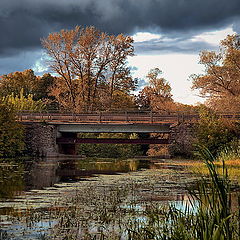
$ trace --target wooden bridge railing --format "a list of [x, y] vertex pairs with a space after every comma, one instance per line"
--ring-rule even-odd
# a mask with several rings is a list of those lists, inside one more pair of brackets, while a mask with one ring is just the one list
[[[113, 113], [109, 112], [87, 113], [78, 114], [74, 113], [51, 113], [23, 112], [18, 112], [18, 120], [22, 122], [52, 122], [59, 123], [63, 122], [76, 123], [170, 123], [186, 121], [193, 121], [199, 119], [199, 115], [197, 113], [175, 112], [168, 114], [162, 114], [151, 112], [137, 112], [122, 112], [118, 113], [116, 112]], [[219, 113], [219, 116], [230, 119], [235, 120], [240, 120], [240, 113]]]

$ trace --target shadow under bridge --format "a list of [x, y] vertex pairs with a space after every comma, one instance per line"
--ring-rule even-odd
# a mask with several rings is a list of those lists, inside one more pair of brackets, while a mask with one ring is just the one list
[[[170, 123], [146, 124], [141, 123], [117, 124], [112, 124], [96, 123], [92, 124], [60, 123], [56, 124], [58, 131], [58, 135], [56, 140], [58, 145], [61, 146], [61, 153], [75, 154], [75, 145], [78, 144], [88, 143], [89, 144], [169, 144]], [[79, 138], [77, 133], [150, 133], [158, 133], [156, 138], [152, 137], [147, 139], [132, 139], [110, 138]]]

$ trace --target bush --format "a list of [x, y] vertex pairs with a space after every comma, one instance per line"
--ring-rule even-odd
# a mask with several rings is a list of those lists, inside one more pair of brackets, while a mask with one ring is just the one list
[[200, 109], [199, 113], [200, 119], [197, 124], [196, 127], [196, 144], [199, 145], [206, 147], [213, 155], [214, 156], [216, 156], [218, 152], [220, 152], [225, 146], [229, 144], [237, 138], [238, 132], [238, 128], [237, 124], [223, 119], [221, 118], [215, 113], [211, 110], [205, 107], [204, 107]]
[[10, 105], [17, 111], [38, 111], [36, 112], [43, 111], [46, 107], [46, 105], [42, 102], [44, 101], [40, 100], [35, 101], [32, 94], [25, 96], [24, 97], [23, 90], [22, 88], [19, 94], [20, 95], [14, 95], [13, 93], [2, 98], [2, 100], [5, 104]]
[[13, 109], [12, 105], [0, 102], [0, 157], [14, 157], [20, 154], [21, 154], [24, 149], [24, 143], [23, 139], [24, 137], [24, 133], [23, 126], [15, 120], [15, 113]]
[[[141, 145], [121, 144], [80, 144], [78, 147], [78, 154], [87, 156], [88, 157], [112, 158], [124, 158], [133, 157], [136, 155], [142, 155]], [[94, 134], [90, 133], [88, 134], [79, 134], [78, 138], [79, 137], [84, 138], [117, 138], [134, 139], [138, 138], [138, 135], [136, 134], [113, 133], [106, 133]]]

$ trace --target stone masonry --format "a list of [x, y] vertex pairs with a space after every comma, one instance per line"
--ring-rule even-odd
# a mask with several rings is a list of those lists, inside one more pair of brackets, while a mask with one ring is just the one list
[[44, 157], [50, 154], [55, 154], [58, 152], [58, 148], [56, 142], [56, 137], [57, 131], [56, 126], [52, 125], [49, 125], [45, 123], [27, 123], [29, 124], [24, 124], [25, 130], [25, 139], [26, 149], [27, 153], [31, 154], [35, 156]]
[[194, 123], [190, 122], [180, 122], [182, 123], [178, 123], [171, 125], [170, 132], [170, 139], [169, 152], [171, 156], [180, 156], [191, 157], [192, 155], [193, 149], [193, 145], [195, 141], [194, 127]]

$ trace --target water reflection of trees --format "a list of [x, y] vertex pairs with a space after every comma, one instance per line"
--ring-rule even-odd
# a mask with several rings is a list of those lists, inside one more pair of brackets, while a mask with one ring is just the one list
[[17, 195], [24, 190], [25, 185], [23, 175], [24, 177], [24, 168], [22, 164], [14, 162], [14, 161], [8, 159], [6, 160], [0, 160], [0, 199], [7, 199], [12, 198]]
[[123, 160], [118, 160], [100, 161], [97, 160], [93, 161], [79, 161], [77, 166], [79, 169], [94, 170], [100, 171], [119, 172], [124, 172], [135, 171], [138, 169], [139, 165], [139, 161], [135, 160], [127, 160], [129, 161]]

